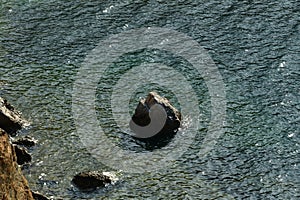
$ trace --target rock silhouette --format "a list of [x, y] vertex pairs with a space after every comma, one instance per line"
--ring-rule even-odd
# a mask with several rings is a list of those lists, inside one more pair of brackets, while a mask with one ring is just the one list
[[29, 136], [25, 136], [25, 137], [20, 138], [12, 141], [13, 144], [19, 145], [27, 147], [31, 147], [35, 145], [36, 145], [37, 142], [38, 141], [33, 138]]
[[35, 200], [51, 200], [49, 198], [42, 194], [38, 192], [32, 191], [31, 190], [32, 194], [32, 195], [34, 199]]
[[106, 175], [105, 175], [101, 172], [93, 171], [89, 171], [91, 172], [82, 172], [74, 176], [73, 180], [72, 178], [72, 183], [81, 190], [87, 190], [85, 191], [93, 190], [99, 187], [104, 187], [108, 184], [112, 183], [112, 178]]
[[160, 96], [155, 92], [150, 92], [146, 98], [140, 100], [130, 122], [130, 126], [131, 130], [135, 133], [135, 138], [145, 141], [151, 141], [153, 142], [174, 137], [175, 134], [180, 126], [181, 122], [181, 114], [175, 107], [170, 104], [169, 100], [165, 98]]
[[19, 130], [23, 127], [29, 124], [26, 120], [22, 119], [20, 113], [15, 110], [13, 106], [12, 106], [4, 99], [0, 97], [0, 128], [1, 128], [7, 132], [9, 134], [14, 136], [15, 135], [17, 130]]
[[17, 163], [20, 165], [24, 165], [23, 164], [31, 162], [32, 158], [30, 154], [28, 152], [24, 147], [21, 147], [17, 145], [13, 145], [17, 159]]

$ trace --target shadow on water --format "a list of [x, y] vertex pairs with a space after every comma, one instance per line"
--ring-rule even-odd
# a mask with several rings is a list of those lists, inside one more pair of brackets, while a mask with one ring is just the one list
[[135, 142], [141, 146], [146, 150], [148, 151], [152, 151], [156, 149], [160, 149], [163, 147], [167, 146], [172, 140], [175, 136], [177, 132], [178, 131], [173, 131], [175, 132], [170, 132], [164, 135], [162, 135], [158, 134], [150, 138], [145, 139], [141, 138], [136, 138], [134, 137]]

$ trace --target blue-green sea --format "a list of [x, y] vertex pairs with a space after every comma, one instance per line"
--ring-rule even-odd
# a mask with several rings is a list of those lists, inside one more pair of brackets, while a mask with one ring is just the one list
[[[67, 199], [244, 199], [296, 200], [300, 198], [300, 2], [296, 0], [261, 1], [233, 0], [218, 1], [214, 0], [163, 1], [145, 0], [98, 1], [68, 0], [64, 1], [52, 0], [0, 0], [0, 96], [6, 98], [32, 125], [19, 132], [18, 137], [29, 135], [38, 140], [38, 145], [29, 149], [34, 160], [22, 169], [32, 190], [41, 192], [49, 197]], [[218, 105], [218, 100], [212, 96], [210, 83], [215, 81], [195, 70], [195, 66], [185, 57], [165, 49], [143, 49], [124, 53], [105, 70], [105, 74], [96, 82], [94, 106], [96, 117], [106, 135], [106, 139], [132, 156], [144, 154], [144, 169], [151, 165], [152, 169], [134, 173], [124, 170], [120, 171], [124, 163], [130, 168], [130, 160], [121, 159], [112, 151], [110, 156], [101, 157], [101, 144], [87, 146], [83, 139], [85, 135], [78, 131], [78, 120], [82, 116], [88, 124], [90, 119], [84, 115], [85, 110], [75, 113], [74, 104], [85, 104], [74, 99], [74, 89], [81, 72], [90, 60], [94, 61], [101, 60], [95, 52], [104, 41], [129, 31], [160, 28], [182, 34], [202, 47], [213, 63], [224, 90], [220, 96], [224, 95], [222, 134], [212, 138], [213, 143], [208, 143], [206, 139], [214, 127], [215, 113], [211, 111]], [[174, 70], [183, 76], [190, 86], [197, 101], [196, 107], [190, 103], [191, 98], [185, 98], [186, 107], [192, 114], [185, 116], [183, 125], [172, 140], [163, 147], [150, 150], [123, 132], [115, 121], [114, 111], [118, 112], [119, 107], [111, 103], [115, 85], [135, 66], [160, 63]], [[178, 90], [173, 90], [155, 83], [142, 84], [129, 94], [130, 83], [124, 84], [124, 89], [117, 92], [116, 97], [129, 96], [130, 102], [124, 102], [132, 115], [140, 97], [146, 97], [148, 92], [154, 90], [166, 97], [180, 110], [184, 107], [176, 93], [188, 90], [179, 79], [179, 75], [170, 76], [165, 81], [171, 81]], [[115, 184], [90, 192], [82, 192], [72, 185], [71, 181], [74, 175], [80, 172], [89, 170], [110, 171], [116, 172], [119, 179]], [[165, 166], [156, 165], [155, 160], [148, 160], [147, 153], [172, 151], [173, 145], [177, 148], [188, 146], [181, 155]], [[149, 79], [149, 74], [139, 70], [137, 81]], [[183, 41], [177, 44], [188, 50], [193, 50], [188, 42]], [[195, 132], [190, 130], [189, 122], [199, 124]], [[186, 145], [188, 136], [196, 133], [191, 144]], [[89, 91], [88, 78], [80, 84]], [[198, 152], [209, 145], [209, 151], [204, 155]], [[143, 46], [138, 41], [123, 45]], [[199, 121], [188, 121], [190, 117], [197, 117]], [[111, 166], [106, 163], [112, 159], [116, 165]], [[110, 63], [110, 53], [104, 58]], [[155, 35], [156, 38], [168, 37], [164, 35]], [[87, 77], [94, 72], [87, 71]], [[169, 74], [168, 69], [162, 74]]]

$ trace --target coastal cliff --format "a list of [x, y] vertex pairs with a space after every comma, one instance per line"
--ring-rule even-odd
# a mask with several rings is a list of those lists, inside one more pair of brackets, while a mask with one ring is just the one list
[[30, 191], [27, 180], [25, 179], [17, 162], [16, 149], [11, 143], [10, 136], [14, 136], [18, 130], [24, 127], [28, 123], [22, 119], [20, 113], [15, 110], [6, 100], [0, 97], [0, 199], [5, 200], [33, 200], [32, 192]]
[[7, 200], [11, 200], [15, 199], [20, 200], [32, 200], [33, 198], [32, 194], [29, 188], [28, 183], [24, 176], [23, 176], [19, 167], [17, 163], [16, 155], [14, 149], [10, 143], [8, 135], [4, 130], [0, 129], [0, 199]]

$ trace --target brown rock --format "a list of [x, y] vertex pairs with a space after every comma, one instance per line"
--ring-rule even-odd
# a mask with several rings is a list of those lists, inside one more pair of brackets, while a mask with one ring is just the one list
[[147, 139], [164, 137], [176, 133], [176, 132], [180, 126], [181, 120], [181, 113], [174, 107], [170, 103], [166, 98], [160, 96], [155, 92], [150, 92], [146, 98], [141, 100], [140, 101], [130, 122], [130, 127], [135, 134], [135, 138]]
[[72, 178], [72, 183], [80, 189], [83, 190], [92, 190], [97, 188], [98, 187], [104, 187], [108, 184], [112, 183], [112, 181], [111, 177], [108, 176], [103, 174], [103, 173], [95, 171], [90, 171], [92, 172], [82, 172], [74, 176], [73, 180]]
[[6, 100], [0, 97], [0, 128], [1, 128], [7, 132], [8, 134], [13, 135], [17, 132], [16, 131], [29, 124], [26, 120], [22, 119], [20, 113], [15, 110]]
[[10, 143], [8, 135], [6, 134], [4, 130], [0, 129], [0, 199], [7, 200], [15, 199], [18, 200], [33, 200], [33, 197], [29, 188], [28, 183], [24, 176], [23, 176], [19, 167], [16, 161], [16, 157], [15, 152]]

